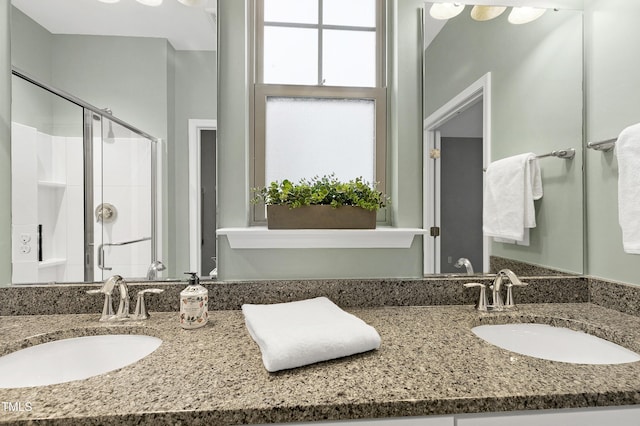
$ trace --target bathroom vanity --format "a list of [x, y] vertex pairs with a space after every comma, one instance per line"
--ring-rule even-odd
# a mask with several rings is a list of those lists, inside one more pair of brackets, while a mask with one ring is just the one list
[[[98, 322], [99, 314], [82, 314], [11, 316], [0, 316], [0, 336], [2, 354], [46, 341], [95, 334], [144, 334], [160, 338], [163, 342], [157, 350], [141, 360], [124, 368], [84, 380], [35, 388], [2, 389], [2, 400], [11, 403], [0, 415], [0, 423], [17, 424], [21, 422], [42, 421], [46, 424], [244, 424], [252, 424], [359, 419], [387, 419], [388, 424], [454, 425], [454, 417], [459, 424], [475, 424], [474, 419], [488, 420], [486, 412], [508, 422], [502, 413], [527, 410], [522, 418], [545, 413], [531, 410], [609, 407], [620, 407], [610, 415], [628, 414], [639, 409], [630, 406], [640, 402], [640, 363], [609, 365], [583, 365], [555, 362], [524, 356], [494, 346], [473, 335], [471, 327], [482, 324], [532, 322], [557, 325], [588, 332], [640, 353], [640, 318], [588, 303], [522, 304], [517, 312], [480, 314], [470, 306], [390, 306], [346, 309], [376, 328], [382, 339], [380, 350], [277, 373], [268, 373], [262, 363], [260, 351], [247, 332], [241, 310], [211, 311], [209, 325], [197, 330], [181, 330], [175, 312], [152, 313], [150, 320], [119, 323]], [[588, 412], [586, 418], [596, 419], [598, 413]], [[561, 415], [582, 415], [563, 411]]]

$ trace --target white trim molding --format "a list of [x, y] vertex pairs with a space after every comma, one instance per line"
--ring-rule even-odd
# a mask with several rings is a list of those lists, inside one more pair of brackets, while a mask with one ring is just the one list
[[203, 119], [188, 119], [188, 128], [189, 182], [188, 192], [189, 196], [189, 263], [191, 271], [201, 271], [201, 199], [200, 195], [201, 187], [201, 170], [200, 161], [201, 157], [200, 138], [200, 134], [202, 130], [217, 130], [217, 120]]
[[[482, 100], [483, 104], [483, 169], [490, 163], [491, 155], [491, 73], [490, 71], [468, 87], [424, 120], [423, 127], [423, 226], [426, 230], [433, 226], [439, 226], [439, 214], [434, 206], [439, 206], [439, 194], [431, 180], [439, 171], [434, 163], [430, 158], [430, 151], [435, 148], [439, 139], [437, 129], [460, 112]], [[431, 238], [424, 238], [424, 275], [439, 273], [435, 260], [438, 260], [439, 250]], [[490, 246], [488, 237], [483, 237], [483, 271], [489, 271]]]

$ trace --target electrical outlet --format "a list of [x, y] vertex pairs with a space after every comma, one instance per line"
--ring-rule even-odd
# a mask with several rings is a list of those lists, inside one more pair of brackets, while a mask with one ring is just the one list
[[21, 244], [26, 244], [30, 242], [31, 240], [31, 235], [27, 233], [24, 233], [20, 234], [20, 241], [23, 243]]
[[25, 244], [23, 244], [20, 248], [21, 253], [26, 254], [30, 253], [31, 251], [31, 247], [29, 245]]

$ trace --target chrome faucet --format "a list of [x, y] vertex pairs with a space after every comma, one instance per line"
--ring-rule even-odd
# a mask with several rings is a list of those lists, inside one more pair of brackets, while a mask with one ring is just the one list
[[459, 268], [465, 267], [467, 275], [473, 275], [474, 273], [473, 267], [469, 259], [465, 258], [459, 258], [455, 264], [454, 263], [454, 267]]
[[158, 272], [166, 270], [166, 266], [160, 261], [158, 260], [154, 260], [150, 265], [147, 272], [147, 280], [153, 280], [157, 279], [158, 275]]
[[[476, 310], [484, 312], [497, 312], [507, 310], [515, 310], [516, 307], [513, 296], [513, 286], [525, 286], [529, 284], [522, 282], [510, 269], [504, 269], [499, 271], [490, 287], [492, 291], [492, 304], [488, 303], [486, 292], [486, 285], [479, 283], [465, 283], [464, 286], [468, 288], [475, 287], [480, 287], [480, 298], [476, 306]], [[501, 290], [503, 280], [508, 280], [507, 286], [507, 300], [506, 305], [503, 301]]]
[[[144, 299], [144, 295], [148, 293], [153, 293], [157, 294], [165, 291], [161, 289], [147, 289], [139, 291], [135, 311], [132, 315], [129, 312], [130, 304], [128, 287], [125, 280], [119, 275], [115, 275], [108, 278], [104, 283], [100, 289], [88, 290], [87, 294], [105, 294], [105, 299], [103, 309], [100, 321], [113, 321], [136, 320], [147, 319], [149, 316], [146, 310]], [[114, 314], [112, 302], [113, 289], [118, 285], [119, 293], [119, 304], [117, 312]]]

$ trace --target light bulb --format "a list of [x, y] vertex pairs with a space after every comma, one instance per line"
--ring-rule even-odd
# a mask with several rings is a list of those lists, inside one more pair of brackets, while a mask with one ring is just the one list
[[464, 9], [465, 5], [456, 3], [434, 3], [430, 9], [430, 15], [435, 19], [441, 20], [445, 20], [450, 19], [460, 14]]
[[546, 9], [539, 8], [525, 7], [514, 7], [509, 15], [508, 20], [511, 24], [525, 24], [533, 21], [539, 18], [545, 13]]
[[471, 12], [471, 16], [474, 20], [479, 21], [487, 21], [495, 18], [501, 15], [506, 9], [506, 7], [498, 6], [485, 6], [477, 5], [472, 8]]

